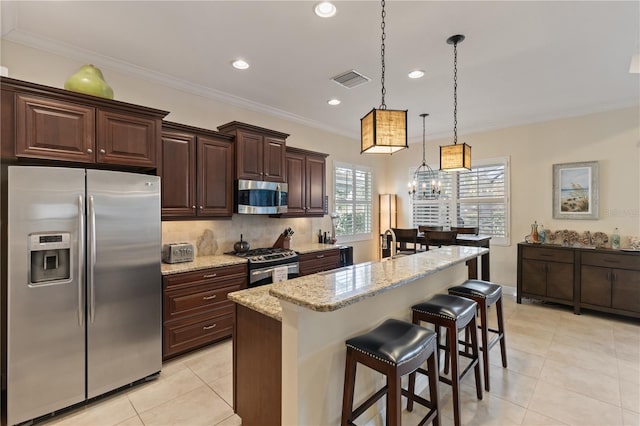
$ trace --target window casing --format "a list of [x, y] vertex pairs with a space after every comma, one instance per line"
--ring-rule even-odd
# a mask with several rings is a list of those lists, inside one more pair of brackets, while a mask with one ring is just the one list
[[[479, 234], [492, 236], [492, 244], [501, 245], [509, 245], [509, 161], [507, 157], [489, 160], [475, 160], [471, 171], [459, 172], [448, 172], [436, 171], [438, 178], [442, 183], [442, 193], [438, 200], [413, 200], [413, 226], [424, 225], [479, 226]], [[413, 177], [413, 169], [409, 174]]]
[[353, 241], [371, 239], [373, 208], [372, 199], [373, 173], [370, 167], [334, 162], [334, 202], [335, 210], [339, 216], [336, 226], [336, 235], [342, 241]]

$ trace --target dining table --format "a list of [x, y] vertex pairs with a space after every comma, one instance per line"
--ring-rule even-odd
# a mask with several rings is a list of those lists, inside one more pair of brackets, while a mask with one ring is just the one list
[[[490, 251], [487, 251], [486, 253], [480, 256], [480, 265], [478, 265], [477, 257], [468, 261], [467, 262], [469, 279], [476, 279], [480, 276], [482, 280], [490, 281]], [[455, 240], [455, 245], [489, 248], [491, 236], [490, 235], [458, 234]], [[418, 233], [417, 239], [419, 243], [425, 240], [424, 233]], [[478, 274], [478, 267], [481, 265], [481, 269], [480, 274]]]

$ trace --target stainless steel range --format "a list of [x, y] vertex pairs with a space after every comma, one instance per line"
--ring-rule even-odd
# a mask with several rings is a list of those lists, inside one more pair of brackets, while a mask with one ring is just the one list
[[292, 250], [279, 248], [260, 248], [241, 253], [232, 252], [231, 254], [248, 259], [249, 281], [248, 287], [255, 287], [272, 283], [272, 277], [277, 268], [287, 267], [287, 277], [290, 279], [297, 277], [299, 273], [298, 254]]

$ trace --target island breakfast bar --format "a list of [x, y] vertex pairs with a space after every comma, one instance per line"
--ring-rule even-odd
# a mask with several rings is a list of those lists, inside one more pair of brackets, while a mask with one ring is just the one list
[[[455, 246], [445, 246], [417, 254], [376, 262], [368, 262], [265, 286], [229, 293], [228, 298], [236, 303], [236, 317], [233, 342], [234, 378], [234, 409], [245, 425], [336, 425], [340, 423], [345, 357], [345, 340], [369, 330], [389, 318], [410, 321], [411, 306], [437, 293], [446, 293], [448, 287], [462, 283], [469, 276], [465, 263], [488, 253], [488, 248]], [[357, 375], [355, 403], [363, 400], [375, 390], [384, 385], [382, 376], [362, 368]], [[382, 399], [365, 413], [363, 419], [376, 417], [385, 405]]]

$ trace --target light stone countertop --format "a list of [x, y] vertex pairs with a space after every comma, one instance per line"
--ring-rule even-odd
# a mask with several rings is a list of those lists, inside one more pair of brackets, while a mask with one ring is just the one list
[[280, 299], [315, 311], [326, 312], [337, 310], [364, 299], [413, 281], [476, 257], [488, 253], [489, 249], [466, 246], [446, 246], [425, 252], [395, 258], [391, 260], [368, 262], [297, 278], [287, 281], [239, 291], [229, 294], [228, 298], [233, 301], [277, 320], [282, 321]]
[[318, 312], [328, 312], [340, 309], [364, 299], [408, 283], [487, 253], [489, 249], [467, 246], [458, 246], [452, 245], [430, 250], [425, 252], [395, 258], [391, 260], [370, 262], [354, 265], [273, 284], [269, 292], [274, 297]]
[[199, 270], [215, 267], [227, 266], [245, 263], [247, 263], [247, 260], [243, 258], [231, 255], [223, 255], [198, 256], [194, 258], [194, 262], [189, 262], [170, 264], [161, 263], [161, 271], [162, 275], [168, 275]]
[[336, 249], [344, 245], [345, 244], [333, 244], [311, 243], [293, 243], [290, 248], [299, 254], [303, 254], [316, 252], [325, 250]]
[[282, 322], [282, 308], [279, 299], [269, 294], [272, 284], [268, 284], [262, 286], [250, 288], [230, 293], [227, 296], [228, 299], [239, 304], [247, 307], [257, 312], [272, 318], [278, 321]]

